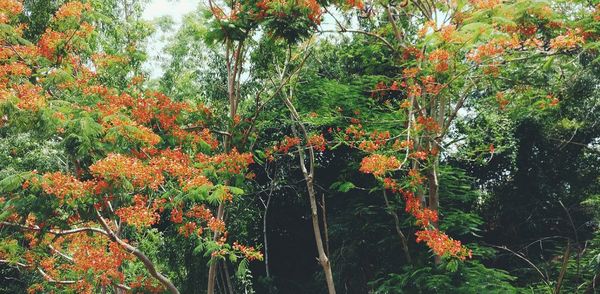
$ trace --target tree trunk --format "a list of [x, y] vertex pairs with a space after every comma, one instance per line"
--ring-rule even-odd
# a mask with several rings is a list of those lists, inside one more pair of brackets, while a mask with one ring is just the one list
[[[314, 189], [314, 173], [315, 157], [313, 148], [311, 146], [302, 146], [298, 145], [299, 163], [306, 182], [306, 186], [308, 191], [311, 211], [311, 217], [313, 229], [319, 257], [318, 259], [323, 269], [328, 289], [328, 294], [335, 294], [336, 292], [330, 262], [325, 251], [324, 244], [319, 223], [318, 209], [315, 190]], [[283, 100], [290, 111], [292, 119], [300, 128], [305, 142], [308, 142], [309, 134], [302, 122], [298, 113], [288, 96], [284, 96]], [[305, 147], [308, 149], [308, 169], [305, 162], [306, 158], [304, 151]], [[298, 136], [295, 127], [291, 126], [294, 133]]]
[[[237, 106], [239, 98], [239, 91], [236, 91], [237, 79], [242, 70], [241, 56], [243, 56], [242, 50], [244, 42], [240, 40], [235, 48], [234, 42], [230, 40], [226, 40], [226, 56], [228, 100], [229, 104], [229, 115], [231, 120], [233, 121], [237, 113]], [[209, 268], [207, 287], [207, 294], [214, 294], [215, 284], [215, 280], [217, 272], [217, 265], [215, 258], [211, 256], [211, 262]], [[228, 127], [228, 135], [225, 136], [223, 147], [224, 152], [228, 153], [230, 150], [232, 142], [232, 132], [234, 128], [233, 123], [230, 123]], [[219, 203], [217, 219], [222, 219], [224, 214], [224, 202]], [[212, 239], [216, 241], [219, 235], [216, 231]]]
[[233, 294], [235, 293], [233, 287], [231, 280], [231, 277], [229, 273], [229, 269], [227, 263], [227, 261], [223, 261], [223, 266], [222, 268], [225, 275], [224, 279], [225, 279], [228, 291], [229, 294]]
[[[215, 288], [215, 283], [217, 271], [217, 265], [218, 263], [216, 258], [212, 257], [211, 258], [211, 262], [209, 268], [208, 278], [207, 285], [207, 293], [210, 294], [214, 294]], [[217, 219], [221, 219], [223, 218], [224, 210], [224, 202], [221, 202], [218, 208]], [[218, 232], [215, 232], [213, 236], [213, 240], [217, 240], [219, 236]]]
[[330, 262], [325, 252], [324, 245], [321, 234], [318, 215], [318, 211], [317, 206], [313, 180], [311, 174], [306, 180], [306, 184], [308, 189], [310, 205], [311, 209], [311, 216], [314, 236], [315, 236], [316, 243], [319, 256], [319, 261], [323, 269], [325, 276], [329, 294], [336, 294], [335, 288]]
[[[429, 209], [437, 213], [438, 213], [438, 220], [439, 218], [439, 187], [437, 165], [438, 167], [438, 158], [436, 157], [430, 169], [428, 169], [428, 175], [427, 173], [429, 188]], [[435, 254], [434, 258], [434, 262], [437, 266], [441, 263], [441, 257]], [[439, 228], [439, 224], [438, 221], [434, 222], [433, 221], [433, 225], [436, 229]]]
[[407, 263], [411, 264], [412, 263], [412, 259], [409, 251], [407, 238], [406, 237], [402, 231], [400, 225], [400, 221], [398, 216], [396, 212], [392, 207], [387, 196], [387, 193], [384, 188], [383, 193], [383, 195], [385, 202], [387, 208], [394, 219], [396, 232], [400, 240], [405, 257], [407, 261]]
[[272, 189], [268, 196], [268, 198], [264, 206], [265, 206], [265, 210], [263, 214], [263, 233], [264, 253], [265, 263], [266, 277], [270, 279], [269, 258], [268, 247], [267, 226], [267, 221], [268, 209], [270, 204], [272, 193]]

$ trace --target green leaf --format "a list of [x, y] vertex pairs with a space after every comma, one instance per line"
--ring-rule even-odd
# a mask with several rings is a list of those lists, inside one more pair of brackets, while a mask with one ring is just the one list
[[542, 68], [543, 71], [548, 71], [551, 67], [555, 59], [555, 57], [553, 56], [549, 58], [544, 64]]
[[352, 182], [342, 182], [337, 189], [340, 193], [341, 192], [345, 193], [356, 187]]
[[194, 248], [193, 253], [195, 254], [199, 254], [205, 250], [205, 246], [203, 242], [201, 241], [203, 240], [199, 240], [198, 243], [198, 245]]
[[12, 210], [4, 210], [0, 215], [0, 221], [3, 221], [10, 216], [13, 212]]
[[229, 191], [235, 195], [243, 195], [245, 193], [243, 189], [237, 187], [229, 186], [228, 187]]
[[450, 260], [446, 265], [446, 270], [447, 270], [451, 272], [456, 272], [458, 269], [459, 264], [457, 260]]
[[236, 271], [236, 276], [239, 278], [244, 276], [246, 273], [248, 269], [248, 260], [244, 259], [245, 260], [242, 260], [238, 266], [237, 273]]
[[8, 176], [0, 181], [0, 193], [7, 193], [12, 192], [16, 190], [21, 187], [23, 183], [31, 174], [31, 172], [23, 172], [25, 173], [21, 173]]

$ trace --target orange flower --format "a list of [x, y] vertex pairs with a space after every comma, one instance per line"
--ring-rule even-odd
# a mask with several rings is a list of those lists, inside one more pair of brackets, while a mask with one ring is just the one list
[[416, 232], [417, 239], [415, 240], [418, 242], [425, 242], [427, 246], [431, 248], [436, 255], [441, 256], [446, 255], [456, 257], [462, 260], [466, 259], [466, 257], [471, 257], [472, 252], [462, 246], [460, 241], [454, 240], [449, 237], [445, 234], [437, 229], [431, 230], [423, 230]]
[[183, 191], [185, 191], [186, 192], [195, 188], [206, 186], [213, 186], [213, 183], [209, 181], [206, 177], [202, 175], [199, 175], [194, 177], [187, 181], [186, 182], [183, 187]]
[[321, 134], [319, 135], [312, 135], [312, 136], [308, 138], [308, 145], [319, 151], [323, 152], [326, 148], [326, 141], [323, 135]]
[[435, 66], [435, 71], [440, 73], [443, 72], [447, 71], [449, 66], [448, 63], [448, 59], [450, 58], [450, 54], [448, 51], [441, 49], [436, 49], [429, 54], [429, 61], [432, 62]]
[[235, 241], [232, 246], [234, 250], [239, 251], [241, 252], [248, 261], [258, 260], [262, 260], [263, 256], [262, 253], [250, 246], [246, 246], [239, 244]]
[[283, 140], [273, 148], [275, 152], [286, 153], [288, 153], [291, 148], [296, 146], [300, 144], [301, 142], [300, 138], [295, 137], [291, 137], [285, 136]]
[[174, 208], [173, 210], [172, 208], [170, 220], [174, 223], [178, 224], [183, 222], [183, 215], [182, 211], [176, 208]]
[[469, 2], [478, 9], [491, 9], [498, 5], [503, 1], [501, 0], [470, 0]]
[[55, 172], [53, 173], [48, 173], [43, 175], [43, 179], [41, 183], [42, 190], [47, 194], [56, 196], [59, 200], [63, 201], [67, 196], [74, 200], [82, 197], [89, 192], [92, 187], [91, 182], [82, 182], [78, 180], [74, 177], [70, 175], [63, 174], [59, 172]]
[[392, 156], [388, 156], [377, 154], [373, 154], [366, 157], [361, 161], [361, 165], [359, 170], [364, 173], [372, 174], [375, 176], [381, 176], [388, 172], [393, 171], [399, 168], [400, 163], [396, 157]]
[[148, 227], [158, 222], [160, 216], [157, 212], [157, 207], [149, 208], [147, 204], [147, 198], [139, 194], [134, 196], [133, 200], [134, 204], [131, 206], [120, 208], [115, 211], [115, 214], [124, 222], [137, 228]]
[[505, 98], [505, 94], [502, 92], [498, 92], [496, 95], [496, 101], [498, 102], [500, 110], [504, 110], [506, 107], [510, 102], [510, 101]]
[[179, 227], [178, 232], [186, 238], [193, 234], [197, 231], [197, 224], [194, 222], [188, 222], [183, 225], [184, 226]]
[[208, 221], [208, 226], [211, 231], [216, 232], [221, 232], [225, 231], [225, 223], [221, 220], [213, 217], [209, 220]]
[[135, 142], [135, 141], [146, 144], [152, 146], [158, 144], [162, 139], [150, 129], [144, 126], [138, 124], [132, 121], [119, 119], [120, 118], [113, 118], [103, 124], [104, 127], [108, 129], [109, 133], [106, 137], [106, 139], [112, 142], [116, 140], [115, 133], [126, 139], [128, 139]]
[[21, 13], [23, 9], [23, 5], [20, 1], [14, 0], [3, 0], [1, 1], [0, 2], [0, 24], [3, 23], [8, 23], [9, 19]]
[[418, 116], [417, 121], [418, 125], [423, 126], [428, 132], [435, 133], [439, 133], [441, 130], [441, 128], [437, 122], [431, 117]]
[[28, 83], [24, 83], [15, 87], [19, 101], [17, 107], [25, 110], [36, 111], [45, 106], [46, 104], [46, 96], [44, 90], [39, 86]]
[[494, 39], [489, 42], [485, 44], [481, 45], [475, 49], [471, 50], [467, 55], [467, 59], [471, 60], [479, 64], [488, 59], [492, 59], [500, 55], [505, 52], [505, 47], [511, 44], [507, 42]]
[[584, 40], [580, 30], [569, 30], [566, 34], [562, 35], [556, 37], [550, 41], [550, 47], [555, 50], [568, 50], [573, 49], [579, 46], [584, 44]]
[[55, 15], [55, 20], [61, 20], [67, 18], [73, 17], [74, 18], [79, 19], [84, 11], [88, 11], [91, 10], [91, 6], [89, 3], [83, 4], [77, 1], [71, 1], [73, 2], [68, 2], [59, 8]]
[[97, 178], [109, 181], [121, 181], [125, 179], [129, 180], [134, 186], [140, 188], [149, 187], [155, 190], [157, 190], [159, 186], [165, 180], [161, 173], [157, 173], [155, 169], [143, 164], [138, 158], [129, 157], [119, 154], [111, 153], [105, 158], [96, 162], [90, 166], [90, 170]]

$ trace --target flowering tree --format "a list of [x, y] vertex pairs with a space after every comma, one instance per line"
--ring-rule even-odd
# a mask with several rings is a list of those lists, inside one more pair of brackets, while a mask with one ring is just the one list
[[[471, 251], [438, 229], [439, 187], [438, 177], [440, 155], [445, 147], [445, 139], [460, 111], [470, 98], [475, 97], [480, 88], [492, 84], [495, 79], [504, 74], [500, 65], [531, 58], [542, 59], [569, 51], [581, 45], [584, 40], [575, 33], [547, 3], [524, 1], [505, 3], [501, 1], [439, 2], [421, 1], [394, 3], [376, 1], [365, 5], [361, 2], [335, 3], [341, 10], [337, 13], [332, 13], [318, 2], [274, 2], [234, 3], [225, 9], [211, 2], [210, 6], [219, 27], [215, 35], [231, 40], [245, 40], [248, 31], [260, 25], [272, 36], [285, 39], [289, 43], [296, 42], [311, 34], [326, 13], [337, 22], [339, 32], [364, 34], [383, 44], [395, 66], [401, 70], [397, 75], [377, 84], [371, 92], [371, 98], [381, 103], [376, 108], [401, 124], [389, 125], [384, 129], [364, 124], [361, 115], [372, 116], [375, 109], [362, 109], [340, 110], [353, 112], [350, 126], [339, 124], [332, 133], [335, 140], [344, 142], [369, 154], [361, 163], [360, 172], [372, 174], [380, 180], [385, 189], [404, 198], [406, 211], [416, 218], [416, 222], [421, 229], [416, 234], [416, 242], [425, 242], [435, 254], [438, 264], [441, 256], [463, 259], [471, 255]], [[282, 141], [273, 151], [287, 152], [296, 146], [309, 195], [315, 236], [321, 264], [324, 270], [330, 294], [335, 292], [330, 266], [323, 244], [314, 192], [315, 162], [313, 138], [303, 123], [314, 111], [303, 118], [294, 105], [291, 87], [281, 84], [286, 90], [280, 93], [296, 127], [292, 136]], [[348, 7], [358, 7], [360, 17], [371, 22], [375, 30], [362, 30], [347, 27], [335, 18], [341, 14], [350, 15], [355, 12]], [[294, 60], [290, 50], [283, 72], [293, 72], [293, 67], [305, 63], [299, 59]], [[555, 106], [558, 100], [539, 88], [537, 92], [549, 107]], [[396, 226], [407, 260], [411, 261], [406, 235]], [[299, 47], [296, 57], [310, 55], [304, 47]], [[505, 107], [504, 95], [499, 93], [499, 103]], [[234, 48], [227, 47], [227, 52], [236, 55]], [[227, 58], [228, 63], [237, 64], [233, 58]], [[490, 153], [496, 152], [491, 144]], [[519, 27], [530, 28], [523, 32]]]
[[[442, 256], [464, 259], [472, 255], [470, 251], [438, 229], [439, 189], [438, 179], [440, 155], [447, 146], [445, 139], [452, 129], [453, 123], [465, 105], [487, 88], [494, 88], [494, 81], [511, 74], [510, 64], [530, 59], [549, 59], [556, 55], [566, 54], [584, 44], [586, 36], [581, 35], [582, 29], [572, 27], [549, 3], [533, 1], [506, 2], [502, 1], [423, 1], [383, 2], [375, 1], [363, 6], [363, 16], [381, 22], [380, 28], [373, 30], [351, 29], [336, 19], [339, 32], [364, 34], [385, 46], [392, 64], [400, 70], [397, 74], [379, 82], [370, 92], [372, 99], [381, 104], [369, 109], [339, 109], [342, 116], [351, 117], [349, 125], [332, 131], [336, 139], [367, 153], [361, 163], [360, 171], [375, 176], [386, 190], [401, 196], [405, 202], [405, 211], [414, 216], [420, 229], [416, 234], [416, 242], [425, 242], [437, 256], [436, 261]], [[546, 89], [533, 87], [526, 90], [537, 99], [536, 106], [553, 107], [560, 101]], [[521, 88], [499, 90], [497, 97], [501, 109], [510, 103], [504, 93], [521, 93]], [[373, 117], [375, 110], [399, 124], [387, 124]], [[408, 261], [407, 238], [396, 226]], [[495, 151], [491, 141], [489, 151], [492, 155]], [[330, 14], [332, 18], [336, 18], [335, 12]]]
[[[238, 114], [239, 105], [245, 101], [241, 95], [241, 82], [244, 69], [244, 59], [249, 46], [249, 42], [259, 30], [267, 33], [269, 39], [282, 40], [290, 48], [296, 44], [314, 33], [321, 20], [322, 14], [322, 8], [318, 2], [313, 0], [289, 1], [266, 1], [240, 1], [224, 2], [209, 1], [209, 7], [213, 17], [210, 25], [212, 29], [208, 35], [208, 40], [217, 40], [224, 44], [224, 53], [227, 70], [229, 119], [234, 122], [229, 125], [226, 140], [234, 146], [239, 145], [240, 150], [252, 149], [258, 136], [256, 125], [266, 105], [278, 96], [286, 97], [285, 91], [295, 76], [299, 73], [308, 55], [294, 63], [289, 54], [282, 69], [279, 73], [277, 82], [270, 79], [268, 90], [262, 89], [256, 93], [255, 99], [250, 104], [253, 109], [245, 118]], [[305, 172], [311, 207], [314, 233], [319, 254], [319, 260], [324, 270], [330, 293], [334, 293], [333, 277], [329, 263], [325, 254], [320, 232], [313, 184], [314, 172], [314, 155], [312, 149], [309, 145], [309, 170], [305, 166], [305, 156], [300, 148], [300, 164]], [[303, 130], [304, 137], [308, 140], [308, 134], [299, 120], [300, 118], [288, 98], [282, 98], [291, 111], [294, 118]], [[216, 263], [212, 262], [208, 279], [208, 293], [213, 293], [216, 270]], [[218, 211], [222, 212], [225, 207], [221, 204]], [[297, 145], [293, 143], [290, 147]]]
[[[182, 126], [196, 123], [209, 122], [211, 111], [202, 105], [173, 101], [161, 93], [144, 89], [142, 76], [131, 77], [123, 89], [103, 85], [103, 75], [128, 64], [128, 55], [112, 55], [92, 50], [95, 38], [94, 15], [90, 5], [74, 1], [61, 6], [36, 44], [22, 38], [23, 27], [16, 21], [23, 8], [19, 1], [4, 1], [0, 6], [0, 20], [2, 24], [0, 94], [4, 129], [11, 134], [33, 129], [41, 137], [57, 140], [69, 155], [60, 171], [30, 171], [9, 176], [0, 182], [3, 195], [0, 202], [3, 207], [0, 256], [0, 262], [38, 272], [41, 280], [30, 288], [32, 292], [66, 288], [79, 293], [92, 293], [97, 287], [130, 290], [179, 292], [171, 281], [161, 270], [160, 265], [140, 248], [157, 234], [156, 225], [172, 226], [184, 237], [192, 239], [209, 248], [213, 256], [226, 256], [232, 259], [261, 259], [262, 255], [252, 248], [236, 243], [228, 244], [225, 223], [204, 204], [230, 202], [244, 191], [230, 184], [243, 182], [248, 165], [252, 163], [252, 155], [229, 148], [222, 149], [208, 127], [186, 131]], [[223, 237], [215, 240], [210, 236], [218, 233]]]

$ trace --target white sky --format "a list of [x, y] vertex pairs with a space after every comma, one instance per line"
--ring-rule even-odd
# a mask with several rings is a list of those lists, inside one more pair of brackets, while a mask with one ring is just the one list
[[[144, 10], [142, 17], [146, 20], [151, 21], [159, 17], [170, 16], [175, 23], [171, 31], [163, 32], [159, 31], [149, 39], [147, 51], [149, 56], [148, 60], [143, 67], [148, 70], [151, 79], [157, 79], [163, 74], [163, 70], [161, 66], [161, 62], [164, 58], [163, 48], [166, 44], [165, 38], [172, 36], [177, 32], [181, 24], [183, 16], [195, 10], [203, 0], [150, 0]], [[322, 29], [335, 29], [336, 26], [333, 18], [329, 15], [325, 15], [321, 25]], [[324, 35], [321, 37], [328, 37], [328, 35]]]
[[163, 33], [159, 32], [150, 38], [148, 45], [148, 49], [149, 59], [144, 66], [150, 73], [150, 78], [157, 78], [161, 76], [163, 72], [160, 62], [163, 58], [163, 49], [166, 43], [164, 38], [174, 35], [177, 31], [181, 23], [183, 16], [195, 10], [201, 2], [201, 0], [150, 0], [145, 9], [142, 16], [145, 20], [151, 21], [157, 18], [167, 16], [171, 17], [175, 24], [171, 31]]
[[195, 10], [200, 2], [199, 0], [151, 0], [145, 9], [143, 15], [143, 19], [151, 20], [157, 17], [167, 16], [171, 16], [176, 22], [180, 22], [183, 15], [192, 11]]

